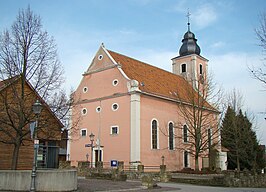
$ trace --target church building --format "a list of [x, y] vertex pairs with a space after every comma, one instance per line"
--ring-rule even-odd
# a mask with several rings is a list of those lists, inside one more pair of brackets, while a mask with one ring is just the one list
[[[168, 170], [181, 170], [185, 168], [195, 168], [194, 152], [195, 150], [192, 144], [192, 137], [193, 133], [190, 129], [189, 119], [182, 115], [180, 106], [187, 108], [193, 108], [191, 101], [191, 94], [199, 96], [196, 98], [203, 98], [204, 94], [200, 89], [204, 89], [204, 86], [198, 89], [200, 82], [203, 86], [207, 78], [208, 60], [199, 54], [201, 51], [194, 34], [190, 31], [190, 27], [188, 22], [188, 30], [184, 35], [178, 55], [172, 59], [172, 72], [166, 71], [157, 67], [107, 49], [103, 44], [100, 46], [87, 70], [84, 74], [79, 86], [73, 94], [74, 103], [71, 122], [73, 127], [70, 134], [69, 147], [68, 151], [69, 155], [69, 159], [74, 166], [80, 161], [92, 161], [93, 164], [98, 161], [109, 162], [112, 160], [123, 161], [125, 165], [135, 165], [142, 164], [148, 166], [157, 166], [162, 164], [162, 158]], [[219, 134], [217, 124], [219, 112], [206, 101], [204, 106], [198, 106], [195, 108], [203, 108], [211, 114], [211, 119], [209, 124], [205, 126], [202, 134], [209, 140], [204, 142], [202, 137], [199, 142], [204, 143], [210, 147], [218, 137], [213, 138], [214, 133]], [[205, 146], [206, 151], [201, 151], [199, 158], [199, 168], [205, 167], [203, 159], [208, 159], [209, 155], [209, 148]]]

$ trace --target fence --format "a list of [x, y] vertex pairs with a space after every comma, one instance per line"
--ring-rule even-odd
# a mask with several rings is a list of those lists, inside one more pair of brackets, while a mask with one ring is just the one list
[[152, 172], [156, 173], [157, 172], [165, 172], [166, 170], [166, 166], [164, 165], [144, 165], [133, 163], [129, 163], [125, 164], [122, 161], [116, 162], [115, 166], [111, 164], [113, 163], [111, 162], [97, 162], [92, 164], [88, 161], [81, 161], [83, 162], [78, 162], [78, 168], [79, 172], [85, 172], [91, 169], [95, 169], [102, 172], [107, 172], [116, 169], [120, 170], [118, 171], [130, 172], [147, 173]]

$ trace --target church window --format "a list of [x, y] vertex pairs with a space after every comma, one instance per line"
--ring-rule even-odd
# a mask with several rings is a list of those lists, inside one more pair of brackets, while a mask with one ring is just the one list
[[98, 58], [98, 60], [102, 60], [103, 59], [103, 55], [99, 55]]
[[156, 120], [153, 120], [152, 123], [152, 149], [158, 149], [158, 124]]
[[113, 84], [112, 82], [113, 86], [117, 86], [118, 84], [118, 80], [117, 79], [113, 80]]
[[169, 129], [168, 127], [169, 131], [168, 129], [169, 133], [169, 150], [174, 150], [174, 127], [172, 122], [169, 123]]
[[81, 137], [86, 137], [87, 135], [87, 129], [81, 129], [80, 131]]
[[186, 144], [188, 141], [188, 129], [187, 125], [184, 125], [183, 128], [183, 140]]
[[111, 126], [111, 135], [115, 135], [119, 134], [119, 127], [117, 126]]
[[101, 107], [99, 105], [96, 109], [96, 112], [99, 113], [101, 112]]
[[188, 151], [184, 151], [184, 166], [185, 168], [189, 167], [189, 155]]
[[212, 143], [212, 129], [211, 128], [207, 130], [208, 140], [208, 146], [210, 150]]
[[86, 87], [83, 88], [83, 93], [86, 93], [88, 90], [88, 88]]
[[203, 73], [203, 67], [201, 63], [199, 66], [199, 72], [201, 76]]
[[182, 64], [181, 67], [181, 73], [185, 73], [187, 71], [186, 66], [186, 64]]
[[112, 106], [112, 110], [115, 111], [117, 111], [119, 107], [120, 106], [116, 103], [115, 102]]
[[83, 108], [81, 112], [82, 112], [82, 115], [86, 115], [87, 113], [87, 109], [85, 108]]

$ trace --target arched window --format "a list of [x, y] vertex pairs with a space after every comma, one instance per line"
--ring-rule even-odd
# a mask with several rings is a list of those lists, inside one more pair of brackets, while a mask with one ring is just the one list
[[210, 150], [212, 143], [212, 130], [210, 127], [207, 131], [208, 137], [208, 144], [209, 150]]
[[152, 123], [152, 149], [158, 149], [158, 124], [156, 120], [153, 120]]
[[199, 66], [199, 72], [201, 76], [203, 73], [203, 67], [201, 63]]
[[173, 129], [173, 124], [171, 121], [169, 124], [169, 129], [168, 127], [169, 131], [168, 129], [169, 133], [169, 150], [174, 150], [174, 129], [173, 131], [174, 127]]
[[189, 155], [188, 151], [184, 151], [184, 166], [185, 168], [189, 167]]
[[187, 71], [186, 66], [186, 64], [182, 64], [181, 67], [181, 73], [185, 73]]
[[185, 143], [188, 142], [188, 129], [187, 125], [184, 125], [183, 128], [183, 140]]

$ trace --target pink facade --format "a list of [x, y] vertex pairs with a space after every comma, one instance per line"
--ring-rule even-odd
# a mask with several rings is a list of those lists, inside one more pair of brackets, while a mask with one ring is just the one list
[[[164, 162], [169, 170], [180, 170], [186, 167], [194, 168], [194, 159], [190, 154], [184, 155], [187, 144], [182, 141], [182, 129], [173, 129], [173, 137], [170, 137], [170, 125], [177, 126], [177, 121], [182, 126], [186, 124], [186, 120], [178, 114], [178, 110], [176, 96], [178, 92], [185, 102], [186, 87], [192, 86], [182, 77], [182, 63], [187, 65], [186, 70], [193, 74], [193, 78], [199, 78], [199, 72], [207, 71], [207, 60], [197, 54], [181, 57], [177, 57], [173, 59], [173, 70], [174, 74], [117, 53], [107, 50], [102, 44], [90, 65], [88, 69], [84, 74], [80, 84], [74, 94], [75, 105], [72, 110], [72, 122], [71, 138], [69, 144], [70, 159], [73, 165], [77, 165], [78, 161], [96, 161], [110, 162], [112, 160], [124, 161], [125, 165], [134, 164], [153, 165], [157, 166], [162, 164], [162, 156], [164, 156]], [[95, 134], [93, 155], [91, 158], [91, 148], [85, 147], [85, 144], [90, 144], [90, 133]], [[202, 157], [207, 157], [209, 153], [205, 152]], [[216, 118], [218, 113], [214, 111], [213, 113]], [[198, 165], [202, 166], [201, 157]], [[98, 150], [102, 150], [100, 156]]]

